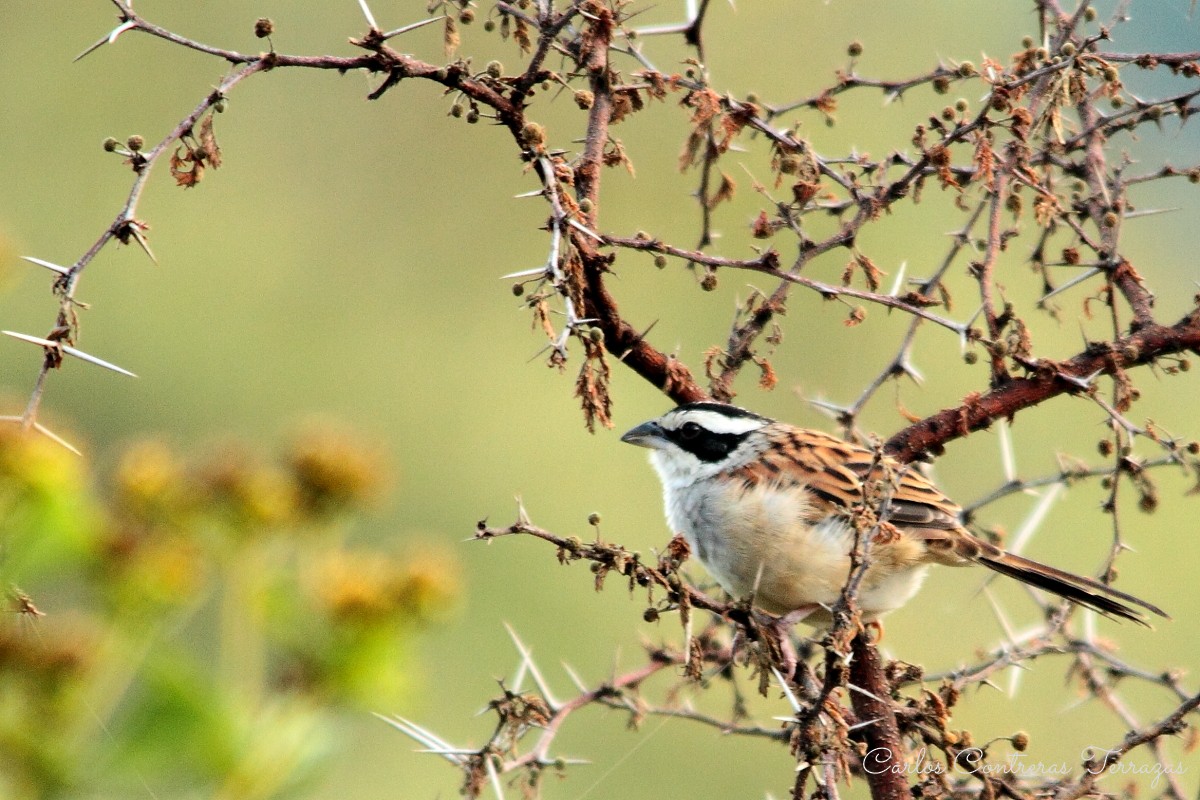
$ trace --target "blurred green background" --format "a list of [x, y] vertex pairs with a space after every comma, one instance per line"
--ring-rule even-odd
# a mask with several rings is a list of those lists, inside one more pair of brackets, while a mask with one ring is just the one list
[[[107, 248], [83, 277], [83, 348], [138, 373], [136, 382], [76, 364], [51, 376], [43, 420], [83, 448], [88, 468], [108, 475], [132, 440], [159, 435], [186, 454], [232, 438], [269, 452], [312, 416], [340, 420], [374, 444], [389, 465], [386, 500], [367, 511], [350, 536], [384, 548], [425, 547], [458, 563], [461, 594], [446, 618], [419, 634], [402, 668], [410, 691], [376, 711], [403, 714], [462, 746], [485, 741], [493, 720], [476, 715], [518, 661], [502, 623], [515, 627], [561, 694], [571, 690], [561, 660], [593, 682], [639, 661], [640, 638], [679, 640], [675, 624], [643, 625], [641, 601], [614, 585], [597, 596], [583, 567], [559, 568], [549, 547], [518, 540], [465, 544], [477, 519], [511, 522], [519, 494], [535, 522], [557, 532], [588, 536], [588, 512], [603, 513], [602, 535], [645, 553], [666, 542], [658, 485], [641, 452], [618, 444], [619, 432], [665, 409], [666, 400], [627, 371], [614, 371], [616, 430], [587, 435], [572, 395], [572, 376], [547, 369], [536, 355], [544, 341], [499, 276], [543, 263], [545, 205], [511, 197], [537, 188], [504, 132], [447, 117], [450, 101], [433, 84], [406, 81], [376, 103], [364, 100], [377, 81], [355, 74], [279, 70], [242, 83], [216, 123], [226, 165], [193, 190], [177, 189], [161, 164], [140, 207], [160, 268], [135, 248]], [[106, 136], [160, 139], [223, 75], [220, 61], [132, 34], [72, 65], [71, 59], [113, 26], [113, 9], [104, 0], [7, 3], [0, 32], [0, 327], [43, 335], [57, 310], [45, 272], [15, 259], [25, 254], [69, 265], [91, 244], [124, 202], [131, 175], [100, 143]], [[945, 60], [1007, 58], [1035, 28], [1026, 3], [940, 2], [760, 2], [713, 5], [707, 43], [714, 88], [781, 104], [829, 85], [851, 39], [862, 41], [861, 74], [905, 78]], [[595, 761], [545, 788], [551, 797], [738, 796], [785, 793], [792, 764], [778, 746], [727, 739], [682, 721], [650, 721], [641, 733], [628, 732], [622, 715], [590, 710], [563, 731], [557, 752]], [[1151, 632], [1099, 622], [1128, 659], [1152, 671], [1196, 664], [1200, 622], [1192, 557], [1196, 512], [1186, 476], [1163, 471], [1157, 514], [1125, 513], [1123, 533], [1138, 551], [1121, 560], [1122, 587], [1166, 607], [1176, 619]], [[747, 374], [738, 401], [770, 415], [827, 429], [833, 425], [796, 394], [849, 403], [886, 362], [903, 323], [871, 308], [866, 325], [844, 327], [845, 307], [796, 294], [785, 320], [777, 391], [762, 393]], [[698, 237], [693, 175], [675, 169], [687, 117], [671, 98], [615, 128], [638, 171], [607, 173], [600, 226], [625, 236], [640, 228], [685, 247]], [[1024, 674], [1016, 699], [988, 689], [964, 700], [956, 720], [982, 740], [1028, 729], [1037, 759], [1077, 763], [1081, 744], [1109, 745], [1125, 732], [1106, 710], [1066, 689], [1061, 664], [1048, 659]], [[140, 0], [139, 13], [181, 34], [231, 49], [258, 51], [254, 19], [273, 17], [276, 49], [291, 54], [352, 53], [346, 39], [365, 30], [353, 0], [183, 3]], [[612, 287], [632, 325], [656, 324], [651, 340], [699, 369], [703, 351], [726, 335], [735, 298], [745, 296], [751, 275], [722, 274], [719, 290], [706, 294], [678, 263], [659, 273], [646, 258], [619, 257]], [[330, 739], [335, 754], [315, 780], [319, 795], [367, 798], [455, 796], [459, 775], [363, 711], [346, 711]], [[885, 647], [892, 656], [939, 671], [971, 660], [1002, 637], [975, 573], [942, 570], [910, 607], [888, 619]], [[1182, 210], [1126, 225], [1124, 249], [1159, 295], [1161, 319], [1173, 321], [1191, 305], [1200, 240], [1195, 187], [1178, 180], [1144, 186], [1139, 206]], [[844, 96], [833, 127], [804, 114], [801, 131], [825, 154], [906, 148], [914, 125], [955, 97], [920, 90], [884, 109], [877, 91]], [[858, 243], [884, 270], [928, 275], [962, 221], [949, 196], [931, 186], [924, 201], [870, 227]], [[883, 436], [904, 425], [892, 398], [916, 414], [930, 413], [985, 385], [984, 367], [964, 365], [951, 338], [931, 330], [919, 337], [915, 360], [929, 380], [883, 390], [863, 418]], [[1022, 477], [1051, 473], [1061, 452], [1092, 458], [1103, 432], [1101, 411], [1082, 401], [1063, 398], [1019, 417], [1012, 432]], [[1095, 570], [1111, 539], [1099, 486], [1086, 483], [1057, 505], [1029, 553], [1067, 569]], [[1113, 49], [1194, 49], [1200, 27], [1187, 2], [1137, 2]], [[1196, 372], [1168, 378], [1141, 371], [1142, 400], [1130, 415], [1190, 439], [1198, 435]], [[945, 489], [966, 503], [1003, 482], [996, 435], [984, 433], [952, 445], [938, 470]], [[727, 161], [741, 192], [717, 214], [720, 253], [748, 254], [748, 225], [762, 205], [745, 170], [767, 181], [763, 149]], [[1185, 168], [1200, 154], [1195, 131], [1170, 122], [1119, 144], [1148, 171], [1166, 161]], [[19, 413], [38, 370], [39, 354], [31, 346], [0, 342], [4, 413]], [[1044, 355], [1065, 356], [1080, 348], [1080, 291], [1062, 296], [1063, 323], [1035, 316], [1034, 341]], [[531, 113], [548, 127], [550, 146], [571, 148], [586, 119], [567, 95]], [[461, 55], [520, 68], [517, 48], [474, 25], [462, 30]], [[395, 46], [434, 63], [444, 59], [435, 25], [407, 36]], [[1021, 495], [990, 508], [983, 522], [1015, 529], [1036, 501]], [[67, 590], [38, 595], [42, 630], [54, 630], [75, 600]], [[374, 1], [380, 25], [393, 28], [424, 16], [424, 4]], [[663, 71], [679, 70], [687, 50], [665, 38], [645, 41], [645, 53]], [[1018, 238], [1007, 284], [1015, 301], [1033, 298], [1019, 261], [1034, 239]], [[1129, 700], [1146, 721], [1170, 708], [1161, 692], [1133, 690]], [[1167, 92], [1173, 79], [1126, 70], [1122, 78], [1138, 93]], [[1032, 621], [1032, 608], [1018, 587], [994, 587], [1014, 618]], [[680, 19], [682, 3], [659, 3], [637, 20], [646, 26]], [[836, 280], [845, 261], [838, 254], [810, 266], [817, 278]], [[1083, 335], [1105, 336], [1103, 319], [1085, 323]], [[150, 796], [150, 789], [131, 781], [122, 796]], [[951, 282], [966, 298], [970, 287], [959, 273]], [[964, 97], [975, 105], [983, 89], [974, 83]]]

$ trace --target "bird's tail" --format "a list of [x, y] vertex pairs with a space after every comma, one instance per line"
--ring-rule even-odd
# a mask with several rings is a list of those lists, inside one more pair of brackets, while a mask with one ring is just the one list
[[1127, 619], [1150, 627], [1143, 609], [1170, 620], [1168, 614], [1153, 604], [1088, 577], [1077, 575], [1007, 552], [995, 554], [979, 554], [978, 561], [997, 572], [1050, 592], [1106, 615]]

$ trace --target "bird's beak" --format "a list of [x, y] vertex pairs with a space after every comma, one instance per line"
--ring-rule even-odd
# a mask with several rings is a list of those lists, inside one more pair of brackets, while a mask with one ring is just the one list
[[656, 449], [661, 449], [666, 441], [663, 430], [655, 419], [641, 424], [627, 432], [621, 437], [621, 441], [639, 446]]

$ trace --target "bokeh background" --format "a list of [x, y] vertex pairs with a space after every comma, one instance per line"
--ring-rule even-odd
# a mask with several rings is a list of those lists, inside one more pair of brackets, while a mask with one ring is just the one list
[[[82, 448], [87, 470], [107, 476], [131, 442], [152, 435], [189, 454], [232, 439], [269, 451], [314, 416], [349, 425], [384, 455], [387, 497], [358, 518], [350, 537], [386, 549], [418, 548], [456, 565], [458, 590], [445, 615], [416, 636], [402, 662], [406, 690], [372, 710], [403, 714], [462, 746], [485, 740], [493, 722], [477, 714], [518, 661], [503, 623], [513, 625], [562, 694], [571, 691], [563, 660], [591, 682], [637, 662], [641, 640], [679, 639], [674, 622], [644, 625], [641, 602], [615, 584], [598, 596], [584, 567], [558, 567], [549, 548], [519, 539], [467, 544], [477, 519], [510, 522], [519, 495], [535, 522], [558, 532], [589, 536], [587, 515], [601, 512], [603, 536], [646, 552], [666, 542], [658, 486], [640, 451], [618, 444], [619, 432], [665, 409], [666, 400], [627, 371], [614, 370], [616, 430], [587, 434], [572, 396], [572, 377], [544, 367], [541, 336], [499, 276], [543, 263], [547, 246], [542, 202], [511, 198], [537, 188], [502, 131], [449, 118], [450, 100], [429, 83], [405, 82], [376, 103], [364, 100], [375, 82], [361, 75], [279, 70], [240, 85], [216, 125], [226, 164], [191, 191], [176, 188], [161, 164], [140, 208], [161, 267], [134, 248], [107, 248], [83, 278], [83, 348], [138, 373], [137, 381], [74, 364], [50, 377], [44, 419]], [[42, 335], [57, 310], [44, 271], [15, 260], [21, 254], [72, 264], [116, 214], [130, 186], [130, 173], [100, 147], [105, 136], [160, 138], [221, 78], [222, 63], [145, 36], [128, 35], [73, 65], [70, 60], [113, 26], [113, 8], [103, 0], [6, 3], [0, 48], [0, 327]], [[843, 3], [714, 3], [707, 44], [715, 88], [782, 104], [830, 84], [851, 40], [863, 42], [860, 73], [894, 79], [926, 71], [939, 60], [1006, 58], [1035, 28], [1028, 4], [931, 0]], [[590, 711], [563, 731], [558, 751], [595, 762], [545, 787], [551, 797], [779, 796], [790, 783], [791, 760], [774, 745], [728, 739], [685, 722], [652, 720], [634, 734], [621, 714]], [[1196, 507], [1186, 476], [1163, 472], [1158, 513], [1125, 515], [1125, 534], [1138, 551], [1121, 562], [1122, 586], [1169, 609], [1176, 619], [1151, 632], [1099, 622], [1128, 659], [1153, 671], [1196, 664], [1200, 609], [1194, 588]], [[902, 322], [871, 309], [867, 324], [847, 329], [844, 308], [797, 294], [785, 320], [777, 390], [764, 394], [747, 375], [738, 401], [765, 413], [815, 427], [833, 425], [802, 397], [849, 402], [885, 363]], [[670, 100], [617, 126], [638, 173], [608, 172], [601, 215], [603, 229], [627, 235], [641, 229], [683, 246], [697, 239], [696, 175], [676, 171], [687, 115]], [[1007, 680], [964, 701], [957, 719], [983, 739], [1028, 730], [1038, 759], [1078, 762], [1080, 744], [1109, 745], [1125, 732], [1096, 702], [1083, 702], [1050, 659], [1024, 675], [1014, 698]], [[365, 26], [356, 2], [139, 1], [138, 11], [163, 26], [208, 43], [254, 52], [254, 19], [273, 17], [275, 47], [284, 53], [347, 53]], [[362, 710], [341, 712], [328, 736], [330, 757], [307, 785], [320, 797], [454, 797], [459, 774]], [[727, 274], [710, 294], [680, 264], [658, 273], [649, 260], [621, 256], [612, 287], [633, 325], [656, 323], [652, 340], [698, 368], [705, 348], [720, 343], [751, 276]], [[1003, 636], [973, 573], [940, 572], [912, 605], [887, 621], [889, 654], [937, 671], [967, 662]], [[1162, 319], [1176, 319], [1191, 304], [1200, 238], [1195, 187], [1178, 180], [1147, 187], [1141, 206], [1180, 210], [1126, 225], [1125, 250], [1158, 293]], [[904, 148], [915, 124], [947, 102], [924, 89], [884, 109], [876, 91], [847, 95], [831, 128], [818, 115], [802, 116], [802, 132], [824, 153]], [[893, 399], [919, 415], [934, 411], [985, 385], [985, 367], [963, 364], [956, 342], [927, 330], [915, 354], [928, 382], [885, 389], [864, 415], [865, 426], [885, 436], [904, 424]], [[926, 274], [962, 222], [946, 195], [930, 186], [923, 205], [871, 227], [859, 244], [884, 270]], [[1055, 471], [1059, 453], [1093, 457], [1104, 428], [1097, 407], [1064, 398], [1021, 416], [1012, 430], [1019, 470], [1026, 478]], [[1094, 570], [1106, 552], [1111, 531], [1099, 486], [1086, 483], [1057, 504], [1029, 553], [1070, 569]], [[1184, 0], [1136, 2], [1113, 47], [1123, 50], [1195, 50], [1200, 24]], [[1188, 438], [1199, 436], [1194, 373], [1168, 378], [1144, 370], [1136, 376], [1144, 396], [1132, 414]], [[996, 435], [984, 433], [953, 445], [937, 469], [947, 491], [966, 502], [1004, 481]], [[1121, 144], [1142, 167], [1194, 165], [1200, 156], [1195, 130], [1170, 123]], [[36, 349], [0, 341], [1, 413], [19, 413], [39, 367]], [[722, 252], [742, 256], [759, 202], [742, 172], [739, 198], [718, 213]], [[1080, 293], [1066, 295], [1063, 323], [1038, 318], [1034, 341], [1054, 356], [1078, 350]], [[536, 110], [553, 146], [571, 148], [586, 119], [566, 95]], [[460, 55], [519, 63], [516, 48], [475, 25], [463, 29]], [[385, 28], [420, 19], [425, 4], [376, 0], [371, 7]], [[407, 36], [396, 46], [435, 63], [444, 57], [435, 25]], [[1021, 495], [990, 508], [987, 523], [1016, 528], [1037, 499]], [[645, 42], [646, 53], [664, 71], [678, 70], [689, 52], [665, 37]], [[68, 586], [36, 596], [49, 630], [76, 599]], [[1160, 692], [1135, 691], [1129, 700], [1146, 721], [1169, 708]], [[1029, 622], [1033, 610], [1019, 588], [997, 587], [1009, 613]], [[639, 24], [680, 20], [682, 3], [647, 4]], [[1128, 73], [1131, 90], [1160, 91], [1170, 77]], [[750, 150], [743, 165], [765, 181], [764, 153]], [[1187, 786], [1196, 789], [1200, 765], [1181, 752]], [[813, 268], [835, 280], [844, 263], [833, 257]], [[131, 776], [121, 796], [153, 796]], [[1013, 296], [1031, 298], [1014, 272]], [[1105, 335], [1101, 319], [1081, 332]]]

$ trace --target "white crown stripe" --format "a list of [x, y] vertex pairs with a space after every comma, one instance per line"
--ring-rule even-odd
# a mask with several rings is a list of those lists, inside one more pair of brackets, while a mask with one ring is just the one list
[[668, 413], [663, 419], [662, 424], [673, 431], [688, 422], [693, 422], [710, 432], [716, 434], [744, 434], [762, 427], [768, 422], [761, 418], [750, 416], [731, 416], [708, 409], [685, 409]]

